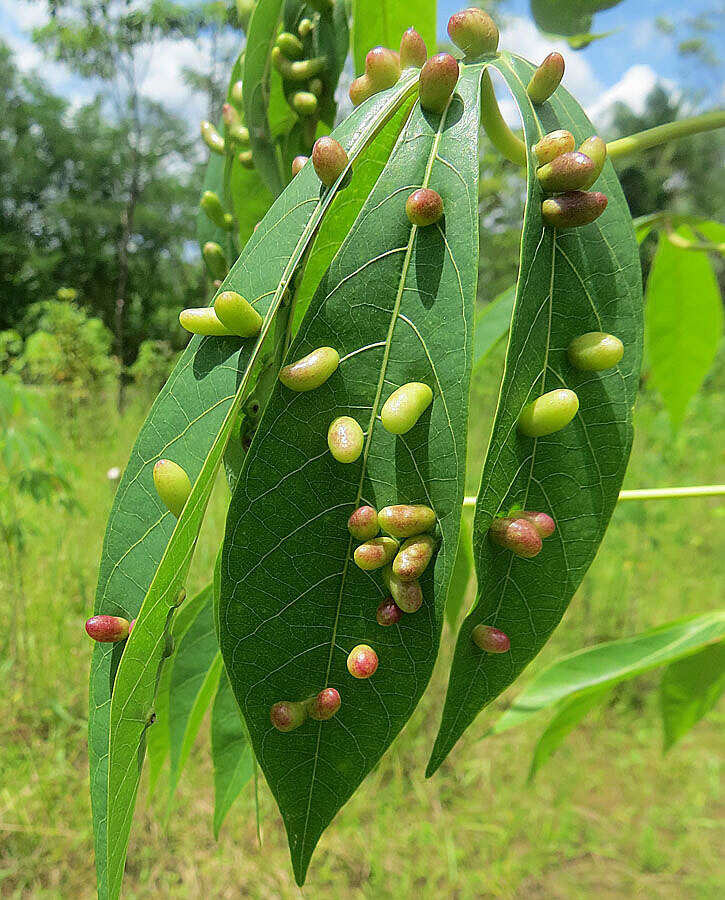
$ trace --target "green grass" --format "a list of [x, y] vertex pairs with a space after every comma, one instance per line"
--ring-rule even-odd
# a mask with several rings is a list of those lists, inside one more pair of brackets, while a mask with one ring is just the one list
[[[125, 898], [410, 898], [715, 898], [725, 895], [722, 705], [663, 758], [654, 673], [620, 689], [607, 707], [596, 711], [579, 727], [530, 787], [525, 784], [531, 752], [542, 722], [486, 740], [485, 727], [516, 693], [515, 686], [472, 726], [433, 780], [422, 779], [441, 709], [453, 637], [448, 629], [431, 686], [405, 731], [323, 837], [303, 890], [293, 885], [282, 824], [268, 790], [261, 789], [263, 848], [257, 847], [253, 792], [247, 791], [233, 807], [218, 844], [212, 839], [212, 785], [206, 733], [193, 752], [168, 829], [160, 825], [165, 804], [141, 791], [130, 845]], [[66, 436], [69, 456], [79, 468], [78, 495], [84, 514], [39, 510], [25, 557], [27, 621], [23, 659], [0, 663], [0, 897], [87, 899], [95, 895], [86, 749], [87, 680], [91, 649], [82, 624], [91, 611], [102, 536], [112, 497], [105, 471], [124, 462], [143, 413], [138, 399], [121, 420], [107, 406], [81, 410]], [[531, 670], [570, 650], [723, 604], [725, 504], [715, 499], [630, 503], [619, 507], [601, 551], [562, 624]], [[722, 424], [725, 419], [725, 359], [722, 354], [704, 392], [697, 398], [680, 433], [673, 436], [658, 399], [645, 390], [638, 406], [636, 443], [626, 487], [725, 482]], [[469, 494], [475, 491], [495, 398], [500, 353], [480, 375], [475, 386]], [[190, 589], [208, 580], [224, 521], [224, 489], [219, 489], [198, 547]], [[0, 559], [0, 608], [7, 623], [11, 593], [8, 573]]]

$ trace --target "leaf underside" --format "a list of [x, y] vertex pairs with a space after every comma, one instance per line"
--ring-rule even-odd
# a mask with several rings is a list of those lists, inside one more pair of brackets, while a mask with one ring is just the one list
[[[248, 727], [255, 753], [285, 820], [296, 878], [302, 884], [314, 848], [325, 827], [375, 764], [412, 713], [428, 681], [436, 656], [446, 593], [456, 551], [464, 483], [468, 393], [472, 354], [472, 316], [477, 269], [477, 148], [480, 66], [466, 68], [444, 117], [423, 114], [416, 102], [387, 164], [313, 298], [287, 358], [293, 360], [321, 345], [335, 346], [343, 359], [337, 372], [319, 389], [298, 395], [277, 384], [248, 454], [230, 507], [224, 549], [220, 611], [221, 646], [230, 680]], [[430, 504], [439, 517], [441, 540], [437, 556], [423, 576], [424, 606], [386, 630], [377, 625], [374, 612], [386, 593], [378, 572], [364, 573], [352, 561], [354, 546], [345, 526], [349, 514], [361, 501], [379, 507], [396, 502]], [[333, 719], [320, 723], [309, 720], [294, 732], [281, 734], [270, 725], [269, 709], [277, 700], [303, 700], [328, 685], [339, 689], [343, 706]], [[433, 403], [407, 435], [387, 434], [378, 420], [381, 405], [395, 388], [410, 381], [422, 381], [433, 387]], [[325, 440], [330, 422], [339, 415], [353, 415], [367, 434], [361, 459], [347, 466], [332, 459]], [[439, 192], [449, 213], [434, 227], [415, 229], [404, 214], [408, 193], [425, 183]], [[354, 680], [346, 671], [346, 655], [358, 643], [369, 643], [380, 657], [378, 672], [368, 680]]]
[[[562, 231], [544, 226], [540, 212], [543, 196], [535, 175], [535, 161], [529, 148], [527, 201], [524, 219], [519, 280], [498, 407], [480, 485], [474, 523], [474, 551], [479, 599], [459, 632], [441, 724], [426, 774], [433, 774], [476, 715], [514, 681], [550, 637], [596, 553], [617, 500], [632, 442], [632, 413], [641, 361], [642, 293], [638, 250], [626, 202], [610, 162], [594, 187], [609, 196], [606, 212], [590, 226]], [[511, 90], [523, 119], [525, 144], [530, 148], [544, 134], [562, 127], [572, 132], [579, 143], [595, 132], [578, 104], [561, 86], [548, 102], [534, 107], [524, 89], [535, 67], [507, 53], [494, 62]], [[493, 517], [518, 507], [545, 511], [554, 517], [557, 529], [534, 559], [521, 559], [490, 543], [486, 535]], [[580, 412], [569, 426], [549, 436], [533, 439], [518, 434], [515, 424], [524, 405], [544, 392], [565, 387], [577, 392]], [[600, 373], [578, 372], [567, 362], [566, 347], [576, 335], [594, 330], [616, 334], [625, 344], [624, 358], [616, 368]], [[498, 655], [482, 653], [471, 641], [471, 630], [479, 623], [495, 626], [510, 636], [511, 651]]]

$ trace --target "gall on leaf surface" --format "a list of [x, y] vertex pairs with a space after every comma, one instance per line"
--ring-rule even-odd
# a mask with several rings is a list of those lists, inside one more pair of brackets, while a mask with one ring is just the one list
[[[477, 168], [480, 69], [472, 68], [462, 77], [443, 119], [414, 107], [389, 161], [320, 284], [287, 357], [292, 361], [319, 346], [334, 346], [342, 356], [338, 370], [317, 390], [297, 394], [277, 384], [263, 417], [232, 500], [226, 528], [220, 611], [221, 646], [230, 680], [248, 726], [254, 749], [286, 824], [296, 879], [302, 884], [316, 843], [331, 820], [380, 758], [413, 711], [429, 679], [436, 657], [447, 589], [456, 553], [463, 496], [469, 387], [473, 346], [473, 310], [477, 271]], [[349, 514], [363, 503], [378, 509], [394, 503], [422, 503], [435, 509], [441, 530], [441, 544], [421, 580], [425, 600], [421, 608], [385, 630], [376, 621], [376, 608], [387, 595], [380, 571], [364, 572], [352, 562], [355, 544], [346, 526]], [[327, 686], [338, 688], [343, 699], [341, 710], [328, 722], [309, 721], [290, 734], [278, 734], [269, 724], [269, 708], [279, 698], [302, 700]], [[396, 436], [385, 431], [378, 418], [383, 403], [395, 389], [416, 380], [432, 387], [434, 400], [409, 432]], [[334, 417], [353, 414], [363, 424], [367, 440], [361, 457], [352, 464], [338, 464], [327, 451], [326, 432]], [[412, 188], [432, 185], [454, 213], [427, 229], [417, 229], [407, 218], [404, 204]], [[371, 645], [379, 657], [379, 667], [371, 679], [354, 680], [346, 670], [347, 654], [359, 643]]]
[[[522, 240], [520, 273], [498, 406], [480, 484], [474, 522], [474, 556], [478, 586], [477, 602], [460, 628], [440, 728], [426, 774], [433, 774], [480, 711], [510, 685], [542, 648], [558, 624], [597, 551], [613, 511], [629, 457], [632, 438], [632, 415], [641, 361], [642, 335], [642, 292], [640, 262], [629, 210], [610, 161], [594, 186], [610, 198], [605, 214], [588, 226], [562, 231], [543, 225], [541, 210], [543, 193], [536, 177], [537, 161], [528, 148], [528, 188]], [[595, 131], [576, 100], [561, 85], [549, 101], [534, 107], [525, 90], [535, 66], [506, 52], [493, 64], [505, 79], [522, 114], [527, 148], [533, 147], [546, 133], [562, 128], [573, 132], [578, 145]], [[557, 529], [534, 559], [521, 559], [490, 541], [488, 533], [493, 518], [516, 508], [541, 510], [554, 518]], [[571, 424], [546, 437], [530, 438], [519, 433], [516, 423], [527, 402], [556, 388], [576, 391], [580, 409]], [[616, 334], [626, 346], [623, 358], [614, 369], [593, 373], [577, 371], [568, 362], [566, 350], [573, 337], [594, 329]], [[471, 631], [480, 623], [498, 628], [511, 638], [511, 652], [499, 656], [482, 653], [471, 640]]]

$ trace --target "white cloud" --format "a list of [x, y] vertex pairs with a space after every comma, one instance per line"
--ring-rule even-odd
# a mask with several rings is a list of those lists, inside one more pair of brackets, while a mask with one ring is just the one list
[[3, 19], [7, 19], [14, 23], [17, 28], [23, 30], [30, 30], [45, 23], [47, 19], [45, 5], [40, 3], [30, 3], [25, 0], [0, 0], [0, 13]]
[[627, 104], [635, 113], [640, 115], [644, 112], [648, 96], [658, 83], [671, 90], [673, 86], [671, 82], [661, 79], [650, 66], [643, 64], [637, 64], [628, 69], [619, 81], [603, 92], [596, 102], [590, 105], [588, 112], [593, 121], [599, 125], [605, 126], [609, 123], [615, 104], [621, 102]]

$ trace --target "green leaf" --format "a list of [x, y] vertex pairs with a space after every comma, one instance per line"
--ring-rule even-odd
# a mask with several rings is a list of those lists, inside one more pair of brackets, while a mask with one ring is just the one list
[[[98, 644], [94, 649], [91, 671], [89, 714], [89, 752], [99, 894], [102, 900], [118, 897], [148, 727], [163, 657], [165, 634], [171, 624], [175, 601], [186, 577], [213, 482], [241, 405], [253, 382], [256, 365], [275, 316], [338, 186], [323, 192], [312, 168], [300, 173], [273, 206], [241, 254], [221, 288], [240, 291], [265, 317], [258, 340], [193, 337], [153, 406], [137, 440], [114, 500], [105, 537], [94, 613], [120, 615], [138, 620], [126, 644]], [[351, 166], [365, 145], [412, 90], [412, 75], [355, 111], [334, 133], [347, 148]], [[152, 468], [160, 457], [169, 457], [184, 467], [193, 483], [192, 493], [177, 523], [158, 498], [153, 485]]]
[[499, 294], [491, 303], [485, 306], [477, 316], [475, 325], [474, 362], [474, 370], [486, 359], [489, 354], [507, 335], [510, 327], [514, 305], [516, 289], [514, 285]]
[[[500, 396], [477, 501], [473, 537], [479, 599], [459, 631], [442, 720], [427, 772], [432, 774], [476, 715], [516, 679], [554, 631], [597, 551], [618, 497], [632, 442], [632, 415], [641, 357], [641, 278], [638, 251], [628, 207], [610, 162], [595, 185], [610, 198], [606, 212], [590, 226], [562, 231], [544, 226], [541, 214], [542, 193], [535, 174], [536, 164], [529, 149], [527, 199], [522, 240], [520, 274]], [[561, 86], [549, 102], [533, 107], [524, 89], [535, 67], [519, 58], [504, 54], [494, 64], [507, 82], [521, 111], [528, 149], [548, 131], [565, 127], [580, 142], [595, 131], [576, 101]], [[540, 510], [552, 515], [558, 527], [535, 559], [521, 559], [488, 541], [487, 532], [494, 517], [516, 508]], [[577, 392], [580, 412], [569, 426], [549, 436], [533, 439], [518, 434], [516, 423], [523, 407], [536, 396], [565, 386]], [[618, 335], [625, 345], [624, 359], [613, 370], [592, 374], [572, 369], [565, 350], [575, 335], [598, 329]], [[509, 635], [512, 649], [506, 654], [485, 654], [472, 642], [471, 631], [480, 623], [494, 626]]]
[[725, 249], [725, 224], [715, 221], [703, 221], [695, 225], [696, 230], [701, 233], [706, 240], [712, 243], [722, 245]]
[[696, 653], [711, 642], [719, 640], [725, 635], [725, 611], [716, 611], [682, 619], [649, 629], [634, 636], [596, 645], [558, 659], [540, 672], [519, 695], [509, 709], [498, 719], [490, 733], [497, 734], [528, 721], [531, 717], [573, 695], [610, 687], [651, 670]]
[[[531, 13], [539, 29], [551, 34], [567, 36], [572, 38], [587, 35], [591, 32], [593, 15], [598, 12], [619, 5], [623, 0], [531, 0]], [[586, 47], [586, 42], [581, 45]]]
[[[723, 330], [723, 311], [718, 283], [707, 254], [682, 249], [675, 246], [662, 233], [648, 278], [646, 300], [646, 343], [652, 381], [661, 395], [673, 426], [677, 428], [682, 423], [688, 404], [701, 385], [715, 358]], [[676, 233], [688, 240], [695, 239], [691, 229], [682, 225]]]
[[436, 0], [417, 0], [414, 9], [400, 0], [353, 0], [352, 6], [353, 10], [352, 44], [355, 75], [361, 75], [365, 69], [365, 57], [369, 50], [380, 45], [398, 51], [403, 33], [410, 27], [414, 27], [425, 41], [429, 57], [437, 52], [436, 25]]
[[[224, 203], [224, 182], [225, 158], [216, 153], [210, 153], [205, 173], [202, 192], [209, 190], [215, 192]], [[222, 247], [226, 249], [229, 239], [229, 233], [212, 222], [200, 206], [197, 215], [197, 240], [200, 246], [210, 241], [217, 243]]]
[[215, 802], [214, 817], [214, 835], [217, 840], [221, 827], [232, 804], [252, 777], [254, 769], [254, 758], [242, 724], [240, 713], [226, 673], [222, 672], [212, 710], [211, 732], [212, 757], [214, 768]]
[[[417, 103], [387, 164], [318, 289], [286, 359], [293, 360], [321, 345], [333, 345], [341, 355], [341, 366], [325, 384], [312, 392], [294, 394], [278, 383], [262, 419], [229, 509], [222, 567], [221, 646], [230, 680], [248, 727], [254, 750], [285, 821], [296, 879], [302, 883], [318, 837], [394, 739], [415, 708], [435, 662], [447, 590], [456, 551], [463, 498], [468, 392], [472, 358], [472, 318], [477, 270], [477, 149], [480, 67], [467, 67], [444, 120], [423, 114]], [[436, 557], [421, 580], [425, 598], [422, 609], [388, 629], [376, 625], [375, 609], [386, 594], [379, 573], [365, 573], [352, 562], [353, 545], [345, 524], [350, 513], [362, 500], [379, 508], [392, 502], [425, 503], [437, 510], [442, 539]], [[339, 689], [343, 705], [333, 720], [310, 722], [285, 735], [272, 729], [268, 714], [274, 701], [306, 699], [328, 685]], [[397, 437], [385, 431], [378, 420], [381, 405], [395, 388], [414, 379], [432, 385], [434, 402], [407, 434]], [[349, 465], [336, 462], [327, 450], [326, 435], [332, 418], [352, 413], [368, 433], [361, 459]], [[429, 183], [442, 195], [447, 214], [440, 224], [421, 230], [409, 224], [404, 203], [412, 188]], [[361, 641], [377, 651], [381, 666], [370, 680], [354, 680], [345, 669], [348, 652]]]
[[665, 669], [660, 686], [660, 698], [664, 737], [665, 752], [714, 707], [725, 690], [725, 644], [720, 640], [697, 653], [672, 663]]
[[473, 569], [472, 543], [471, 528], [464, 516], [461, 521], [456, 555], [446, 600], [445, 613], [446, 620], [451, 628], [455, 627], [466, 597], [468, 587]]
[[528, 780], [532, 782], [538, 771], [576, 726], [580, 723], [590, 710], [606, 699], [611, 690], [610, 686], [605, 687], [574, 695], [562, 701], [557, 708], [556, 713], [540, 737], [535, 747], [529, 771]]

